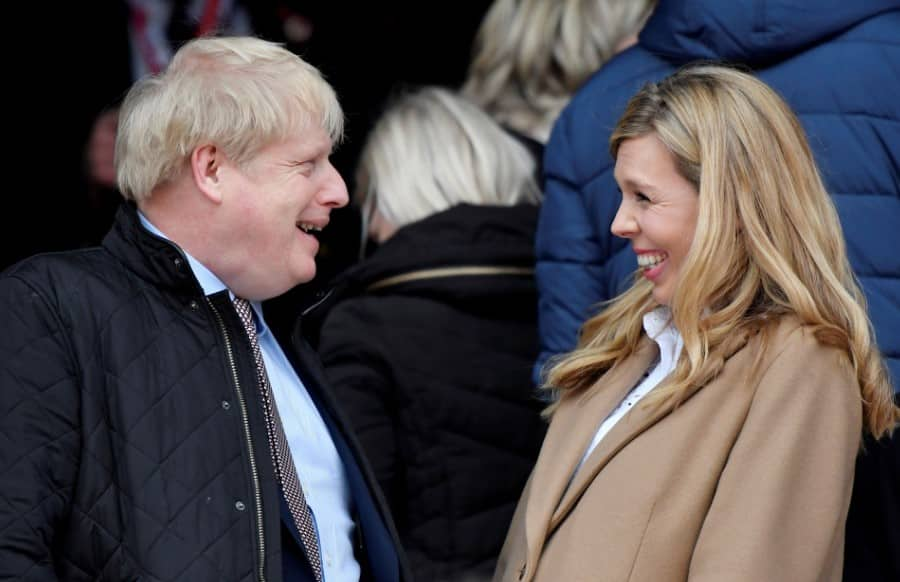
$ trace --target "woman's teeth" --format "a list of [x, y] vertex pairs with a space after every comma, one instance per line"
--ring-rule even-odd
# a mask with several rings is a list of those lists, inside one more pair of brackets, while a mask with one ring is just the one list
[[664, 254], [642, 254], [637, 257], [639, 267], [643, 269], [648, 269], [654, 267], [666, 259], [666, 255]]

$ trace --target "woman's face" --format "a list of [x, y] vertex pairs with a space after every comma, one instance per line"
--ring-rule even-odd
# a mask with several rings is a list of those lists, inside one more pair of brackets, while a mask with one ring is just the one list
[[619, 147], [614, 176], [622, 193], [622, 200], [610, 230], [617, 236], [630, 239], [643, 275], [652, 282], [654, 299], [661, 305], [669, 305], [679, 282], [679, 272], [686, 258], [694, 237], [699, 209], [699, 197], [695, 187], [677, 171], [675, 159], [654, 132], [646, 135], [625, 140]]

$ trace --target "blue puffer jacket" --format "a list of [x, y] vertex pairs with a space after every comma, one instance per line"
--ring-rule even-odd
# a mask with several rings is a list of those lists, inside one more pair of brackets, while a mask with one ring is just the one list
[[580, 325], [604, 302], [628, 287], [637, 262], [626, 240], [614, 237], [609, 230], [619, 202], [608, 145], [609, 136], [628, 99], [646, 82], [659, 80], [690, 61], [714, 59], [749, 65], [793, 107], [804, 126], [826, 184], [834, 199], [842, 222], [850, 259], [866, 295], [879, 346], [887, 358], [896, 390], [900, 383], [900, 72], [900, 0], [819, 0], [815, 3], [796, 0], [662, 0], [640, 36], [639, 43], [610, 61], [577, 93], [556, 124], [544, 155], [546, 191], [537, 234], [540, 333], [542, 353], [535, 370], [535, 381], [547, 357], [573, 349]]

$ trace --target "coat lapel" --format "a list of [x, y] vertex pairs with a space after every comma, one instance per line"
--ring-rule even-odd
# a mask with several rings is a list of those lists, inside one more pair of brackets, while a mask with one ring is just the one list
[[[581, 496], [597, 475], [613, 457], [635, 438], [672, 412], [659, 407], [642, 406], [639, 404], [616, 424], [591, 453], [574, 478], [555, 509], [547, 527], [548, 531], [553, 531], [577, 503]], [[599, 418], [587, 419], [596, 424], [594, 429], [625, 396], [637, 381], [639, 376], [650, 364], [657, 351], [656, 344], [645, 337], [643, 347], [630, 360], [635, 362], [635, 368], [629, 368], [628, 381], [614, 391], [620, 396], [610, 407], [601, 411], [604, 415]], [[725, 356], [726, 361], [746, 345], [748, 338], [746, 333], [735, 335], [732, 339], [732, 344], [726, 349]], [[682, 405], [701, 389], [698, 385], [688, 390], [683, 399]], [[588, 411], [584, 410], [582, 420], [588, 416]], [[584, 450], [585, 444], [580, 450]]]
[[[599, 379], [596, 385], [584, 395], [563, 400], [553, 417], [534, 471], [528, 485], [524, 518], [524, 527], [528, 563], [536, 564], [548, 537], [575, 506], [587, 488], [611, 459], [629, 443], [668, 414], [657, 408], [638, 406], [618, 422], [592, 452], [573, 479], [573, 473], [600, 425], [636, 384], [658, 353], [658, 347], [654, 341], [644, 336], [635, 353]], [[743, 333], [735, 336], [725, 355], [726, 361], [747, 344], [748, 336]], [[695, 387], [686, 394], [682, 405], [699, 391], [701, 387]]]
[[[559, 524], [572, 509], [586, 489], [601, 470], [614, 456], [636, 437], [649, 428], [667, 414], [659, 407], [651, 407], [643, 406], [639, 403], [622, 418], [614, 426], [598, 444], [575, 475], [556, 508], [549, 523], [550, 532], [556, 528]], [[633, 377], [631, 385], [625, 387], [625, 391], [606, 413], [607, 415], [627, 395], [627, 391], [639, 380], [642, 373], [651, 363], [653, 358], [640, 358], [642, 366], [637, 371], [637, 376]], [[606, 416], [595, 420], [595, 430]]]
[[[656, 344], [645, 337], [633, 356], [605, 374], [598, 381], [598, 386], [592, 387], [585, 395], [564, 399], [555, 413], [547, 434], [529, 487], [530, 491], [525, 512], [525, 531], [530, 563], [539, 556], [551, 528], [551, 519], [557, 514], [561, 498], [564, 502], [571, 497], [566, 489], [576, 467], [601, 423], [634, 386], [657, 353]], [[597, 454], [597, 448], [586, 462], [592, 466]], [[581, 482], [587, 465], [580, 470], [576, 482]]]

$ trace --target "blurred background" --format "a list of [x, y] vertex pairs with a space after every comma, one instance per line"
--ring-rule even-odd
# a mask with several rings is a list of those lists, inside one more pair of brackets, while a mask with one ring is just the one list
[[[0, 269], [34, 253], [97, 245], [105, 234], [120, 198], [117, 192], [88, 178], [87, 147], [92, 128], [104, 111], [115, 108], [133, 81], [132, 50], [135, 7], [157, 4], [147, 0], [87, 0], [76, 2], [32, 2], [6, 8], [8, 21], [23, 29], [6, 33], [6, 68], [7, 126], [15, 129], [7, 134], [6, 194], [1, 211], [3, 242], [0, 252]], [[219, 12], [243, 3], [256, 35], [283, 43], [321, 70], [337, 92], [347, 118], [345, 140], [331, 160], [353, 190], [353, 171], [366, 135], [391, 94], [426, 83], [457, 87], [464, 78], [475, 32], [490, 3], [486, 0], [438, 3], [409, 0], [362, 2], [343, 0], [256, 0], [242, 3], [220, 1]], [[312, 293], [358, 258], [360, 225], [355, 207], [335, 212], [331, 226], [323, 233], [319, 273], [306, 292]], [[209, 2], [177, 0], [171, 3], [173, 24], [193, 7]], [[192, 30], [168, 26], [169, 37], [190, 38]]]

